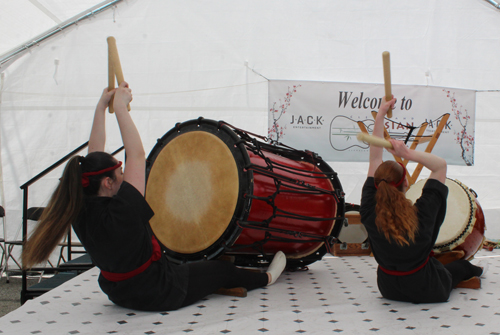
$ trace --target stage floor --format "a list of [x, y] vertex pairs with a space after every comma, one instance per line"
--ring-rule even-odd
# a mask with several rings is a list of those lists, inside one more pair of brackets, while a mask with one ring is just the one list
[[376, 263], [372, 257], [366, 256], [334, 257], [330, 256], [310, 265], [307, 271], [285, 272], [275, 285], [250, 292], [246, 298], [212, 295], [194, 305], [172, 312], [143, 312], [126, 309], [113, 305], [100, 290], [97, 282], [98, 270], [94, 268], [53, 290], [31, 301], [0, 319], [0, 333], [7, 334], [226, 334], [325, 334], [329, 333], [362, 334], [500, 334], [500, 250], [489, 251], [481, 250], [475, 257], [489, 263], [488, 271], [482, 280], [482, 288], [478, 290], [466, 289], [455, 289], [452, 293], [449, 302], [437, 304], [417, 304], [394, 302], [382, 298], [376, 286]]

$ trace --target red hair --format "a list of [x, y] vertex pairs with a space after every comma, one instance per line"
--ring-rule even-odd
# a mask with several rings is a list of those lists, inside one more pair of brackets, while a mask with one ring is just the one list
[[417, 210], [410, 200], [407, 199], [404, 193], [404, 183], [400, 182], [405, 179], [406, 169], [395, 161], [386, 161], [379, 166], [375, 172], [374, 177], [375, 186], [377, 187], [376, 200], [376, 218], [375, 222], [380, 233], [382, 233], [389, 242], [394, 242], [401, 246], [408, 245], [415, 240], [415, 236], [418, 230], [418, 223]]

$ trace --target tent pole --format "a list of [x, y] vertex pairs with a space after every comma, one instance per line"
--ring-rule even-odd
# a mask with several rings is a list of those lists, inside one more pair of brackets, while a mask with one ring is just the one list
[[500, 9], [500, 4], [493, 0], [485, 0], [488, 2], [492, 5], [498, 9]]

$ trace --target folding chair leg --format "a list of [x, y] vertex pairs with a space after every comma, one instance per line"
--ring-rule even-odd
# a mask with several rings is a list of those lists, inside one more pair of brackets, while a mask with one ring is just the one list
[[14, 256], [12, 256], [12, 251], [15, 245], [14, 244], [10, 244], [7, 249], [6, 255], [5, 260], [6, 258], [5, 268], [6, 278], [6, 282], [8, 283], [10, 282], [9, 275], [8, 263], [9, 259], [12, 259], [14, 262], [19, 268], [20, 269], [22, 269], [22, 267], [20, 263], [16, 260]]
[[3, 245], [1, 244], [0, 243], [0, 247], [2, 250], [2, 254], [0, 264], [0, 278], [2, 277], [4, 272], [5, 272], [6, 266], [6, 260], [5, 256], [6, 252], [5, 247], [6, 247], [4, 242], [2, 241]]

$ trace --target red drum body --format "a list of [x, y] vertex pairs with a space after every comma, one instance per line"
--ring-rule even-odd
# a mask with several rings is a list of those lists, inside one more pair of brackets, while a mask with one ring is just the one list
[[[439, 253], [452, 250], [463, 250], [465, 253], [464, 259], [471, 260], [478, 250], [482, 248], [484, 242], [485, 222], [483, 211], [477, 199], [475, 192], [470, 189], [458, 180], [446, 179], [445, 185], [448, 187], [449, 191], [447, 202], [447, 207], [445, 219], [442, 225], [434, 248], [434, 252]], [[426, 180], [419, 181], [410, 187], [406, 194], [407, 198], [414, 202], [419, 198]]]
[[281, 145], [271, 145], [257, 140], [244, 131], [219, 122], [200, 118], [179, 124], [160, 139], [148, 157], [146, 199], [156, 213], [150, 223], [153, 231], [164, 248], [167, 257], [177, 263], [217, 258], [222, 255], [234, 256], [236, 264], [253, 266], [267, 263], [277, 251], [282, 250], [287, 256], [289, 265], [302, 266], [321, 259], [335, 241], [341, 229], [344, 218], [344, 200], [342, 188], [335, 172], [314, 153], [291, 149]]
[[[256, 166], [266, 168], [266, 160], [272, 162], [274, 171], [279, 176], [269, 176], [261, 171], [253, 170], [254, 181], [252, 206], [246, 222], [259, 226], [266, 222], [267, 229], [260, 229], [244, 228], [233, 245], [235, 254], [252, 254], [269, 253], [274, 254], [281, 249], [289, 258], [298, 259], [311, 255], [323, 245], [323, 241], [313, 239], [332, 235], [338, 205], [335, 198], [330, 194], [315, 192], [299, 187], [307, 185], [317, 188], [335, 192], [331, 179], [318, 179], [318, 172], [322, 173], [317, 165], [304, 161], [296, 161], [276, 154], [269, 151], [264, 151], [265, 156], [261, 157], [249, 151], [250, 161]], [[300, 184], [283, 182], [283, 180], [297, 180], [298, 176]]]

